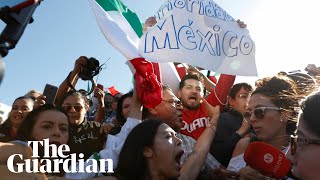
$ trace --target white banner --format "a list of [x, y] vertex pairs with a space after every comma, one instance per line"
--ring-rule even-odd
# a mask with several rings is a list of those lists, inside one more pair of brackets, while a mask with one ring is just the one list
[[161, 6], [156, 15], [159, 22], [140, 38], [139, 50], [140, 55], [149, 60], [155, 62], [177, 62], [186, 63], [206, 69], [226, 74], [249, 76], [257, 76], [255, 60], [255, 45], [249, 34], [247, 29], [240, 28], [234, 19], [225, 11], [221, 7], [211, 0], [168, 0]]

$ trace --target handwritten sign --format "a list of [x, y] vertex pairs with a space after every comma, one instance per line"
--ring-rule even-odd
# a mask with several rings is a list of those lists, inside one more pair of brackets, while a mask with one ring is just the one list
[[139, 53], [145, 58], [154, 62], [177, 62], [186, 63], [217, 72], [234, 75], [253, 76], [257, 75], [255, 60], [255, 45], [249, 34], [247, 29], [240, 28], [233, 17], [231, 16], [212, 0], [167, 0], [161, 7], [155, 15], [159, 22], [141, 37], [139, 47]]

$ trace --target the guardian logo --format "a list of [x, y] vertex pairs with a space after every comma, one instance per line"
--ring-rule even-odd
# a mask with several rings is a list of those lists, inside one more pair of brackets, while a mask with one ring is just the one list
[[[100, 160], [92, 159], [87, 159], [86, 162], [83, 160], [84, 154], [82, 153], [78, 154], [78, 158], [76, 153], [65, 155], [70, 151], [70, 147], [66, 144], [58, 146], [54, 144], [49, 144], [49, 139], [45, 139], [42, 141], [28, 141], [27, 145], [32, 147], [32, 159], [24, 159], [23, 155], [19, 154], [13, 154], [8, 158], [7, 163], [8, 170], [14, 173], [19, 173], [23, 172], [32, 173], [60, 173], [59, 167], [62, 165], [63, 169], [66, 173], [85, 173], [83, 172], [92, 173], [113, 173], [113, 163], [112, 159], [98, 159]], [[39, 144], [42, 145], [44, 150], [43, 156], [39, 161]], [[14, 159], [17, 157], [25, 163], [14, 163]], [[105, 165], [107, 162], [108, 168], [106, 172]], [[85, 163], [90, 164], [90, 165], [85, 167]], [[76, 169], [77, 164], [79, 168]], [[17, 167], [17, 170], [14, 168]]]

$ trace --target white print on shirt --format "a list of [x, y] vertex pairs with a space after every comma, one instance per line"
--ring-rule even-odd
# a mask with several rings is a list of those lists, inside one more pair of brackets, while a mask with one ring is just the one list
[[82, 141], [84, 141], [88, 139], [93, 139], [91, 140], [97, 139], [98, 139], [98, 138], [94, 136], [92, 132], [90, 133], [84, 134], [79, 137], [75, 136], [73, 136], [75, 143], [80, 143], [81, 145]]
[[190, 124], [188, 124], [184, 121], [182, 121], [183, 123], [181, 130], [185, 130], [189, 132], [190, 133], [191, 133], [198, 128], [200, 128], [208, 126], [209, 124], [210, 117], [202, 117], [197, 119], [196, 119]]

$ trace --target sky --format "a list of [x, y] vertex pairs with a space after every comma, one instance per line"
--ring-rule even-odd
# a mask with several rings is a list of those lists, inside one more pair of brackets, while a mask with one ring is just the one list
[[[114, 86], [121, 92], [125, 93], [132, 89], [132, 74], [125, 63], [126, 59], [108, 43], [100, 31], [92, 11], [87, 0], [44, 0], [33, 15], [35, 21], [28, 26], [17, 45], [3, 60], [5, 64], [5, 74], [0, 87], [0, 102], [11, 106], [15, 98], [23, 95], [32, 89], [42, 92], [46, 83], [59, 86], [73, 68], [75, 60], [80, 56], [94, 57], [102, 63], [106, 62], [106, 66], [95, 79], [106, 87]], [[240, 19], [244, 21], [256, 46], [256, 61], [259, 77], [237, 77], [236, 82], [246, 81], [252, 84], [256, 79], [267, 76], [271, 76], [280, 71], [290, 71], [299, 69], [303, 70], [307, 64], [315, 64], [319, 67], [319, 44], [320, 40], [318, 20], [320, 16], [317, 1], [280, 0], [216, 0], [215, 2], [236, 19]], [[143, 23], [149, 17], [154, 15], [163, 2], [162, 0], [122, 0], [126, 5], [138, 15]], [[88, 81], [79, 81], [76, 87], [86, 89]], [[0, 21], [0, 30], [6, 26]]]

